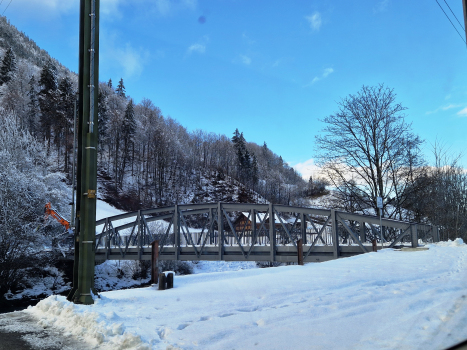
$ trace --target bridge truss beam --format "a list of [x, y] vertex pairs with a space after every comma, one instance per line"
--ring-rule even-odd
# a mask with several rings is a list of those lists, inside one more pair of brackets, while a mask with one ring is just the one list
[[[301, 238], [303, 243], [303, 258], [305, 262], [318, 262], [365, 253], [371, 250], [371, 241], [380, 237], [381, 229], [383, 233], [384, 247], [394, 247], [397, 243], [417, 247], [419, 239], [429, 243], [439, 241], [438, 228], [428, 225], [385, 219], [381, 220], [377, 217], [341, 212], [334, 210], [305, 208], [270, 204], [211, 203], [207, 204], [179, 205], [145, 210], [119, 215], [101, 220], [96, 223], [98, 231], [95, 248], [96, 260], [151, 260], [151, 242], [159, 239], [159, 260], [210, 260], [245, 261], [296, 262], [298, 251], [296, 241]], [[246, 218], [242, 223], [235, 219], [242, 215]]]

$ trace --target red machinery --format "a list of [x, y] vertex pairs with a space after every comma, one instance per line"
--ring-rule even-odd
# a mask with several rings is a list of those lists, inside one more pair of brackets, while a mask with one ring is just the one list
[[45, 216], [47, 219], [50, 215], [52, 217], [65, 227], [67, 231], [67, 232], [72, 233], [73, 231], [70, 226], [70, 222], [63, 218], [63, 217], [58, 211], [53, 208], [52, 207], [50, 202], [45, 205]]

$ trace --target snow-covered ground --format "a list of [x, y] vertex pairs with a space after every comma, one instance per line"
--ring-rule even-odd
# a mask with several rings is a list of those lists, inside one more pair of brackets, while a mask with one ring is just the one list
[[441, 349], [467, 338], [467, 246], [460, 240], [428, 246], [430, 250], [413, 252], [386, 250], [328, 262], [298, 266], [205, 273], [175, 277], [175, 289], [158, 291], [156, 287], [106, 292], [90, 306], [75, 305], [58, 296], [49, 297], [26, 311], [36, 317], [40, 326], [60, 329], [63, 334], [73, 334], [88, 342], [90, 348], [109, 349]]
[[98, 220], [117, 215], [123, 214], [127, 212], [117, 209], [109, 204], [101, 200], [97, 200], [96, 205], [96, 220]]
[[[124, 211], [120, 210], [101, 200], [97, 200], [96, 205], [96, 221], [110, 217], [127, 213]], [[133, 217], [123, 219], [114, 221], [113, 222], [114, 228], [124, 224], [135, 221], [135, 217]], [[98, 225], [100, 226], [96, 226], [96, 232], [97, 234], [101, 232], [103, 225]]]

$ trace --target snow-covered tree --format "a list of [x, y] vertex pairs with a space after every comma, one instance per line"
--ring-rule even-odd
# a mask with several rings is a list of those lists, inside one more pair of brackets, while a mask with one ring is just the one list
[[28, 94], [29, 100], [27, 106], [26, 126], [30, 133], [34, 136], [36, 136], [39, 124], [39, 117], [40, 113], [39, 104], [37, 93], [37, 87], [36, 80], [34, 75], [32, 75], [29, 81], [29, 89]]
[[[47, 236], [45, 228], [49, 223], [43, 221], [44, 204], [51, 201], [55, 206], [64, 208], [67, 197], [62, 175], [48, 171], [46, 154], [43, 145], [36, 140], [29, 132], [19, 128], [16, 122], [17, 117], [1, 108], [0, 110], [0, 161], [0, 298], [10, 289], [14, 288], [21, 279], [25, 269], [36, 265], [44, 244], [50, 244], [51, 240]], [[49, 234], [55, 232], [49, 230]]]
[[52, 136], [52, 131], [56, 117], [57, 108], [59, 100], [57, 77], [57, 70], [52, 60], [49, 60], [42, 70], [40, 74], [39, 84], [41, 88], [39, 92], [39, 102], [41, 113], [40, 120], [42, 137], [48, 141], [48, 146], [49, 148]]
[[0, 85], [2, 85], [8, 83], [14, 76], [16, 72], [17, 67], [16, 64], [16, 57], [13, 51], [10, 46], [10, 48], [8, 48], [2, 60], [2, 62], [0, 68]]
[[121, 78], [117, 86], [116, 90], [115, 90], [118, 96], [125, 98], [126, 96], [125, 91], [125, 87], [123, 82], [123, 78]]

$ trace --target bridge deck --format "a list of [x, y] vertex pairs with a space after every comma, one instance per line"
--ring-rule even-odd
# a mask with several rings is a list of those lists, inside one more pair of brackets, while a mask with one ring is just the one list
[[[202, 260], [217, 261], [221, 260], [228, 261], [271, 261], [270, 247], [266, 246], [254, 246], [249, 256], [245, 256], [239, 246], [232, 246], [224, 248], [222, 259], [220, 257], [218, 247], [205, 247], [199, 256], [194, 252], [192, 247], [180, 247], [178, 260], [189, 261], [197, 261]], [[124, 255], [117, 247], [109, 250], [105, 249], [96, 249], [96, 261], [109, 260], [138, 260], [140, 255], [140, 248], [133, 247], [129, 247]], [[315, 246], [310, 254], [304, 258], [304, 262], [321, 262], [335, 259], [333, 246]], [[297, 262], [297, 249], [293, 246], [276, 247], [275, 261], [282, 262]], [[340, 252], [339, 257], [348, 257], [363, 254], [363, 250], [358, 246], [340, 246]], [[159, 260], [177, 260], [175, 254], [176, 247], [165, 247], [163, 252], [159, 254]], [[146, 247], [142, 249], [141, 260], [151, 260], [151, 247]], [[364, 245], [367, 251], [372, 251], [372, 245]], [[303, 248], [306, 254], [310, 246], [304, 245]]]

